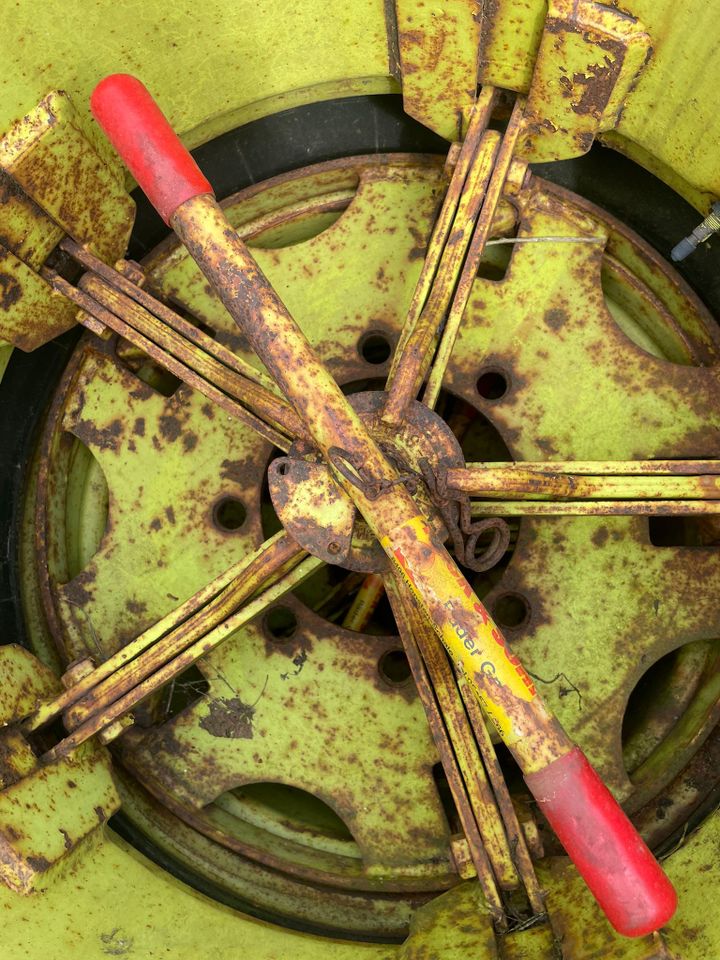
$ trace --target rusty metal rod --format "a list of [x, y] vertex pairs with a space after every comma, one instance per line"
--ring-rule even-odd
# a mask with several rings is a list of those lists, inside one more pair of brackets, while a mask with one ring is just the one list
[[215, 627], [208, 633], [185, 649], [180, 654], [108, 706], [91, 716], [58, 744], [41, 757], [41, 762], [49, 763], [69, 754], [82, 743], [106, 728], [128, 713], [141, 702], [217, 647], [234, 632], [263, 613], [267, 607], [312, 574], [322, 565], [322, 561], [308, 556], [283, 578]]
[[257, 549], [233, 565], [111, 656], [57, 697], [39, 705], [35, 711], [23, 721], [23, 729], [27, 734], [37, 730], [53, 720], [89, 692], [167, 634], [199, 612], [220, 595], [231, 585], [241, 579], [247, 570], [263, 552], [273, 548], [278, 541], [288, 537], [282, 530], [272, 537]]
[[440, 340], [435, 358], [432, 362], [422, 400], [430, 409], [435, 407], [447, 366], [454, 347], [457, 335], [478, 271], [482, 255], [489, 237], [495, 215], [511, 165], [516, 143], [522, 127], [526, 98], [518, 96], [516, 100], [498, 152], [469, 248]]
[[78, 289], [49, 269], [43, 268], [40, 273], [50, 286], [74, 302], [80, 309], [78, 321], [96, 334], [98, 321], [106, 328], [114, 331], [138, 348], [174, 375], [262, 436], [272, 444], [287, 453], [292, 443], [289, 439], [210, 383], [184, 364], [172, 357], [166, 352], [84, 292]]
[[692, 476], [708, 474], [720, 474], [720, 460], [704, 459], [672, 460], [600, 461], [545, 461], [469, 462], [464, 468], [447, 470], [446, 477], [448, 486], [456, 486], [449, 480], [464, 482], [466, 475], [488, 471], [521, 472], [536, 471], [540, 473], [600, 476], [626, 476], [630, 475], [665, 476]]
[[519, 823], [516, 812], [479, 704], [472, 692], [464, 675], [456, 671], [458, 685], [482, 759], [484, 763], [505, 828], [516, 867], [526, 890], [531, 907], [535, 915], [545, 913], [545, 905], [542, 891], [537, 878], [522, 828]]
[[500, 929], [507, 929], [507, 922], [501, 897], [490, 861], [481, 836], [477, 819], [469, 798], [448, 733], [443, 713], [436, 699], [436, 693], [430, 680], [418, 646], [412, 624], [412, 606], [404, 592], [395, 582], [395, 577], [391, 574], [385, 578], [386, 589], [395, 617], [417, 690], [427, 718], [429, 727], [438, 751], [464, 834], [467, 840], [471, 858], [477, 874], [479, 883], [492, 914], [495, 925]]
[[266, 585], [268, 580], [277, 572], [297, 564], [306, 553], [287, 535], [275, 537], [248, 557], [240, 574], [204, 607], [128, 662], [122, 665], [69, 708], [64, 719], [69, 730], [75, 728], [101, 709], [109, 705], [124, 693], [155, 672], [233, 613], [238, 607]]
[[478, 497], [508, 499], [589, 500], [715, 500], [720, 499], [720, 474], [684, 475], [603, 475], [597, 476], [534, 470], [524, 471], [518, 469], [510, 470], [500, 469], [449, 471], [448, 488]]
[[[494, 131], [487, 131], [482, 137], [471, 169], [467, 177], [453, 223], [453, 228], [443, 247], [438, 268], [427, 298], [417, 319], [407, 337], [402, 339], [395, 353], [397, 360], [394, 378], [387, 388], [388, 392], [382, 419], [391, 425], [401, 423], [408, 405], [416, 396], [432, 359], [432, 347], [438, 335], [457, 284], [498, 153], [501, 141], [500, 135]], [[403, 331], [409, 326], [406, 320]]]
[[673, 500], [669, 501], [657, 500], [575, 500], [555, 501], [533, 500], [503, 501], [499, 500], [471, 500], [471, 517], [548, 516], [690, 516], [720, 514], [720, 500]]
[[379, 574], [369, 573], [361, 584], [342, 623], [343, 628], [360, 632], [366, 628], [384, 593], [384, 584], [383, 577]]
[[444, 650], [434, 632], [412, 604], [406, 603], [394, 606], [394, 612], [405, 619], [405, 624], [398, 624], [404, 644], [409, 631], [414, 637], [437, 701], [478, 826], [498, 883], [502, 889], [512, 890], [518, 887], [519, 881], [501, 817], [490, 787], [485, 767], [477, 748], [467, 715], [457, 691], [453, 673]]
[[[176, 331], [222, 363], [253, 382], [271, 391], [275, 389], [275, 384], [267, 374], [257, 369], [253, 365], [213, 338], [117, 270], [107, 265], [83, 246], [67, 237], [60, 242], [60, 247], [91, 272], [101, 277], [161, 320], [170, 328]], [[133, 272], [142, 271], [141, 266], [132, 264]]]
[[435, 223], [411, 303], [391, 365], [387, 381], [387, 390], [391, 389], [396, 378], [398, 365], [421, 314], [434, 280], [451, 229], [453, 225], [468, 174], [474, 162], [481, 139], [488, 126], [497, 98], [498, 90], [485, 84], [472, 108], [466, 136], [462, 144], [439, 214]]
[[382, 420], [393, 426], [402, 422], [408, 404], [415, 399], [432, 360], [433, 346], [436, 342], [459, 279], [475, 225], [500, 147], [500, 135], [495, 131], [487, 131], [481, 142], [481, 150], [466, 183], [467, 192], [461, 198], [452, 232], [446, 243], [436, 277], [424, 307], [411, 335], [403, 347], [398, 360], [396, 377], [389, 389]]
[[292, 438], [307, 438], [307, 432], [294, 411], [285, 400], [225, 365], [156, 317], [151, 312], [100, 277], [88, 272], [81, 278], [77, 286], [91, 296], [105, 308], [177, 359], [224, 393], [244, 404], [256, 415]]

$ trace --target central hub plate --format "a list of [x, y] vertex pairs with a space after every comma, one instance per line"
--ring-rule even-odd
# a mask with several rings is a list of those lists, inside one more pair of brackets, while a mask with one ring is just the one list
[[[336, 479], [334, 472], [315, 450], [309, 451], [306, 444], [299, 442], [292, 446], [287, 456], [273, 460], [268, 469], [269, 490], [273, 505], [286, 531], [308, 552], [330, 563], [360, 572], [382, 572], [386, 562], [384, 552], [356, 509], [351, 499]], [[392, 427], [380, 420], [386, 395], [384, 391], [369, 391], [351, 395], [349, 401], [371, 436], [383, 450], [397, 472], [404, 477], [418, 504], [418, 511], [427, 517], [444, 539], [447, 532], [423, 481], [423, 466], [436, 474], [451, 468], [464, 466], [464, 458], [458, 441], [448, 426], [433, 410], [415, 400], [409, 405], [403, 423]], [[388, 478], [372, 478], [381, 481]]]

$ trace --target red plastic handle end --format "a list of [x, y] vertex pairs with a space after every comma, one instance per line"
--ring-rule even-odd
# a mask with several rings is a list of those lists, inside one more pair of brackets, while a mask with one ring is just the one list
[[578, 747], [541, 770], [525, 777], [526, 782], [539, 804], [540, 808], [611, 923], [619, 933], [629, 937], [643, 936], [662, 927], [674, 914], [677, 904], [676, 892], [656, 860], [614, 798]]
[[194, 196], [213, 193], [211, 186], [175, 133], [146, 87], [135, 77], [125, 74], [113, 74], [103, 79], [94, 89], [90, 102], [92, 113], [157, 211], [168, 224], [179, 205]]

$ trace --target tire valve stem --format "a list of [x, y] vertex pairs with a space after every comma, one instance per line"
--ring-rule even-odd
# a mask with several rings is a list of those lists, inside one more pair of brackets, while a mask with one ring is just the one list
[[720, 201], [713, 203], [710, 213], [690, 234], [675, 245], [670, 254], [672, 260], [676, 262], [683, 260], [696, 249], [698, 245], [706, 240], [720, 229]]

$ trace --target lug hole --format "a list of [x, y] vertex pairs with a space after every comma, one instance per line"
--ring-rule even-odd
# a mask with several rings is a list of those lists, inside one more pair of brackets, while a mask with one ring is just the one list
[[407, 658], [403, 650], [395, 649], [384, 652], [379, 661], [378, 666], [380, 674], [384, 680], [394, 685], [398, 685], [406, 682], [411, 676], [411, 669]]
[[297, 627], [297, 619], [293, 611], [286, 607], [280, 605], [269, 610], [264, 619], [265, 630], [272, 640], [282, 643], [288, 640], [295, 634]]
[[527, 600], [521, 594], [507, 593], [496, 598], [493, 604], [493, 615], [498, 624], [502, 627], [510, 629], [522, 626], [529, 620], [530, 610]]
[[479, 395], [484, 399], [492, 401], [499, 400], [507, 393], [509, 386], [507, 378], [500, 370], [489, 369], [481, 373], [476, 382], [476, 388]]
[[358, 351], [361, 357], [369, 364], [378, 365], [385, 363], [390, 357], [392, 350], [391, 343], [385, 334], [376, 331], [365, 334], [358, 343]]
[[216, 525], [219, 529], [229, 532], [237, 532], [243, 525], [247, 517], [247, 511], [244, 505], [239, 499], [232, 497], [225, 497], [216, 504], [213, 511], [213, 518]]

